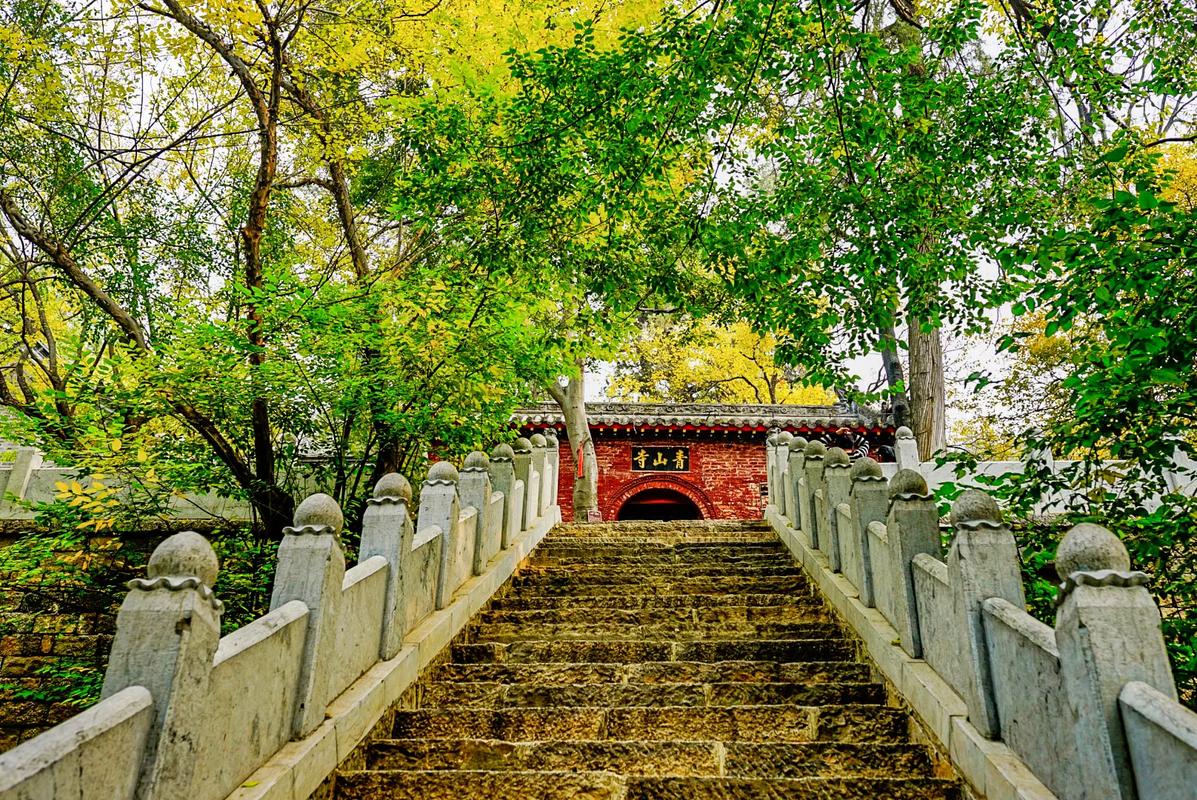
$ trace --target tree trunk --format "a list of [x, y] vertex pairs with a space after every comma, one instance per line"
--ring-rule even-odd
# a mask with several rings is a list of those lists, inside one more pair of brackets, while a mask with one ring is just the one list
[[575, 521], [586, 521], [591, 511], [599, 511], [597, 482], [598, 474], [597, 459], [589, 428], [585, 404], [584, 363], [578, 362], [578, 376], [569, 379], [564, 388], [558, 384], [550, 385], [547, 389], [561, 409], [565, 420], [567, 438], [576, 463], [581, 462], [581, 475], [576, 470], [573, 497], [573, 511]]
[[942, 345], [938, 328], [928, 332], [923, 332], [917, 320], [910, 319], [908, 337], [912, 428], [918, 447], [920, 459], [926, 461], [946, 445], [946, 437], [944, 373]]
[[883, 347], [881, 353], [887, 384], [891, 391], [891, 402], [894, 426], [898, 427], [910, 425], [910, 408], [908, 398], [908, 389], [905, 385], [905, 381], [902, 364], [897, 352], [895, 332], [892, 327], [883, 332]]

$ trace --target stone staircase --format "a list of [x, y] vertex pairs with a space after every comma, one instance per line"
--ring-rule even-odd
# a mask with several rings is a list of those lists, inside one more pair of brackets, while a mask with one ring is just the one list
[[741, 798], [869, 798], [955, 800], [961, 794], [956, 780], [937, 776], [928, 749], [910, 742], [908, 713], [886, 705], [883, 686], [872, 680], [869, 666], [856, 660], [852, 644], [772, 533], [760, 523], [626, 523], [558, 527], [541, 543], [530, 563], [452, 645], [450, 661], [432, 669], [388, 723], [389, 735], [372, 739], [335, 777], [332, 794], [341, 800], [396, 798], [580, 798], [634, 800]]

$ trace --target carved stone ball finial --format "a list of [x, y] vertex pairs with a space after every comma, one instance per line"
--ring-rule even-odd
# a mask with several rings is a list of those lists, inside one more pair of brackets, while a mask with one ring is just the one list
[[529, 439], [531, 446], [543, 448], [547, 446], [547, 439], [541, 434], [537, 433], [532, 435]]
[[897, 428], [895, 435], [897, 439], [914, 439], [914, 433], [908, 426], [901, 426]]
[[830, 467], [849, 467], [851, 464], [851, 459], [845, 450], [839, 447], [833, 447], [827, 450], [825, 458], [825, 466]]
[[514, 452], [511, 446], [505, 443], [502, 443], [495, 446], [492, 450], [490, 456], [491, 460], [497, 460], [510, 461], [514, 456]]
[[776, 433], [770, 433], [767, 438], [767, 444], [771, 446], [777, 446], [779, 442], [779, 435]]
[[1069, 530], [1058, 547], [1055, 560], [1057, 573], [1062, 580], [1066, 580], [1075, 573], [1108, 570], [1126, 572], [1130, 570], [1130, 559], [1125, 546], [1117, 536], [1104, 527], [1091, 523], [1080, 523]]
[[459, 472], [453, 464], [447, 461], [439, 461], [432, 465], [427, 474], [426, 483], [457, 483], [459, 479]]
[[854, 480], [883, 478], [882, 470], [878, 462], [869, 457], [864, 457], [856, 461], [853, 465], [849, 476]]
[[219, 563], [216, 554], [208, 541], [201, 535], [192, 531], [184, 531], [166, 538], [153, 552], [147, 566], [147, 575], [150, 579], [172, 577], [195, 577], [204, 585], [210, 587], [214, 585], [218, 575]]
[[1003, 521], [1003, 515], [997, 504], [990, 495], [982, 491], [973, 489], [963, 492], [952, 505], [950, 516], [950, 524], [954, 527], [975, 527], [989, 523], [990, 527], [1000, 526]]
[[513, 446], [514, 453], [531, 453], [533, 445], [531, 441], [527, 438], [523, 437], [518, 437]]
[[783, 431], [778, 434], [778, 445], [789, 446], [793, 439], [793, 434], [788, 431]]
[[489, 458], [486, 453], [479, 451], [473, 451], [466, 456], [463, 465], [463, 469], [482, 470], [486, 470], [489, 466]]
[[792, 439], [790, 446], [791, 453], [792, 452], [804, 451], [808, 445], [808, 441], [805, 437], [797, 436]]
[[825, 444], [817, 440], [809, 442], [805, 449], [805, 454], [808, 459], [815, 458], [822, 458], [826, 456], [827, 450]]
[[411, 501], [413, 494], [412, 488], [409, 481], [401, 474], [392, 472], [384, 475], [375, 485], [373, 495], [374, 499], [389, 499], [401, 501], [406, 503]]
[[306, 528], [313, 529], [328, 527], [335, 533], [341, 530], [344, 520], [342, 511], [335, 499], [325, 493], [319, 493], [308, 496], [296, 509], [294, 515], [294, 529], [301, 529]]
[[889, 491], [891, 500], [896, 499], [912, 499], [926, 497], [929, 493], [926, 481], [920, 473], [909, 469], [902, 469], [897, 472], [890, 482]]
[[551, 428], [545, 430], [543, 434], [547, 444], [551, 448], [557, 448], [559, 445], [559, 441], [555, 431]]

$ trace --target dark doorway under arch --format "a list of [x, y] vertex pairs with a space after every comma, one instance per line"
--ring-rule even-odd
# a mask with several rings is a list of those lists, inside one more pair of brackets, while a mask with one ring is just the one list
[[628, 498], [620, 507], [617, 513], [617, 521], [634, 520], [656, 520], [661, 521], [684, 520], [700, 520], [704, 518], [696, 503], [679, 491], [663, 488], [650, 488], [637, 493]]

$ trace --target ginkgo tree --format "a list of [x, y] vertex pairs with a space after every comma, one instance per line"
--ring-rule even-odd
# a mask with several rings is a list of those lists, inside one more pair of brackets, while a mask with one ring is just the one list
[[776, 358], [777, 340], [775, 336], [758, 334], [744, 321], [721, 326], [707, 319], [678, 319], [671, 316], [655, 315], [646, 319], [641, 333], [620, 352], [613, 363], [614, 374], [607, 384], [607, 395], [615, 399], [640, 402], [684, 402], [829, 405], [836, 401], [835, 394], [817, 386], [804, 385], [799, 368], [779, 363]]

